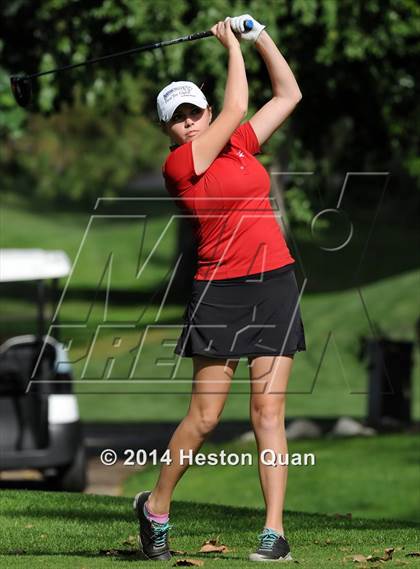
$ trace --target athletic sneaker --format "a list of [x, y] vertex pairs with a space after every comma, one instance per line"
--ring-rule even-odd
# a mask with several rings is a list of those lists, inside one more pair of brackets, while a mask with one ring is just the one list
[[262, 533], [258, 536], [260, 540], [260, 545], [257, 551], [249, 555], [249, 559], [252, 561], [292, 561], [292, 558], [289, 545], [286, 539], [274, 530], [265, 527]]
[[145, 556], [150, 560], [170, 560], [172, 556], [169, 549], [168, 536], [168, 530], [172, 527], [169, 522], [159, 523], [146, 517], [144, 510], [144, 505], [152, 491], [145, 491], [137, 494], [134, 499], [133, 504], [133, 508], [139, 522], [139, 543]]

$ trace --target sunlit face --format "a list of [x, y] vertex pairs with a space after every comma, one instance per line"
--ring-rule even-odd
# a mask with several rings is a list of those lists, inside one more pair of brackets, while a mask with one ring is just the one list
[[170, 121], [162, 125], [164, 132], [169, 135], [173, 142], [179, 145], [194, 139], [207, 129], [211, 121], [212, 115], [211, 107], [207, 107], [206, 109], [202, 109], [190, 103], [182, 103], [175, 111]]

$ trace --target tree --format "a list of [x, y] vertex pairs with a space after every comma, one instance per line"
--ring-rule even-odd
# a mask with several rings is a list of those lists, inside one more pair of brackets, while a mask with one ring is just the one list
[[[391, 163], [407, 174], [416, 177], [420, 168], [417, 156], [418, 140], [419, 99], [414, 80], [419, 53], [420, 7], [414, 0], [367, 0], [363, 3], [329, 0], [267, 0], [263, 5], [255, 0], [247, 3], [247, 10], [261, 20], [288, 60], [298, 79], [304, 98], [293, 117], [273, 137], [267, 148], [271, 162], [281, 146], [287, 147], [288, 163], [314, 164], [327, 182], [334, 170], [357, 166], [358, 170]], [[163, 0], [78, 1], [50, 0], [34, 3], [29, 0], [12, 0], [0, 8], [0, 49], [2, 65], [9, 72], [36, 71], [134, 47], [161, 39], [168, 39], [207, 28], [233, 10], [226, 0], [210, 3], [205, 0], [170, 2]], [[226, 71], [226, 59], [219, 43], [210, 38], [204, 40], [126, 57], [89, 67], [40, 79], [36, 87], [36, 110], [47, 115], [72, 102], [80, 95], [83, 103], [105, 113], [116, 108], [130, 115], [141, 115], [153, 122], [155, 118], [155, 95], [170, 80], [184, 78], [206, 83], [204, 89], [211, 100], [221, 105]], [[271, 95], [267, 72], [254, 49], [243, 41], [250, 86], [251, 113]], [[20, 128], [9, 101], [0, 103], [10, 119], [10, 129]]]
[[[346, 171], [389, 170], [395, 176], [390, 193], [402, 193], [413, 202], [413, 212], [418, 211], [420, 192], [413, 193], [414, 182], [420, 188], [419, 132], [417, 126], [420, 122], [419, 93], [414, 80], [419, 58], [420, 5], [414, 0], [365, 0], [362, 4], [351, 0], [271, 0], [236, 3], [234, 10], [228, 0], [196, 0], [172, 2], [165, 0], [74, 0], [43, 0], [35, 4], [29, 0], [12, 0], [0, 6], [0, 55], [3, 68], [0, 74], [0, 85], [4, 86], [4, 73], [37, 71], [207, 29], [217, 20], [246, 11], [262, 21], [294, 71], [304, 97], [291, 117], [265, 146], [262, 162], [267, 168], [273, 165], [282, 170], [315, 170], [313, 178], [291, 178], [284, 180], [284, 199], [292, 220], [308, 222], [319, 186], [325, 187], [325, 201], [337, 193], [337, 180], [342, 180]], [[143, 117], [148, 144], [148, 165], [156, 167], [161, 164], [165, 150], [162, 136], [155, 127], [155, 95], [166, 83], [181, 78], [203, 83], [206, 94], [216, 109], [222, 103], [226, 72], [226, 55], [222, 46], [213, 37], [204, 40], [139, 54], [53, 76], [46, 76], [37, 82], [35, 112], [47, 117], [55, 113], [70, 113], [75, 105], [85, 105], [98, 121], [125, 121], [120, 117]], [[45, 156], [20, 161], [12, 152], [19, 132], [23, 139], [33, 127], [34, 115], [24, 115], [10, 103], [10, 97], [0, 95], [1, 130], [6, 134], [6, 149], [0, 155], [0, 168], [4, 169], [14, 155], [14, 171], [28, 172], [39, 189], [46, 171]], [[271, 93], [268, 75], [254, 47], [243, 42], [250, 89], [250, 115], [269, 98]], [[107, 173], [98, 166], [98, 176], [79, 180], [77, 197], [86, 197], [94, 184], [101, 188]], [[146, 163], [128, 158], [120, 184], [124, 184], [132, 171]], [[110, 130], [112, 136], [125, 136], [126, 131], [114, 123]], [[113, 180], [109, 191], [118, 190], [118, 181]], [[75, 152], [73, 160], [77, 162], [80, 156]], [[56, 187], [51, 179], [47, 186]], [[46, 120], [45, 129], [52, 128]]]

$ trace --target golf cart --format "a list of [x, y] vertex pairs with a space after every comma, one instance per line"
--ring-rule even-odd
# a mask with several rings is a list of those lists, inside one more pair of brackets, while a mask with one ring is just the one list
[[[65, 350], [59, 339], [46, 335], [47, 325], [47, 307], [50, 302], [53, 310], [58, 291], [58, 278], [67, 276], [70, 271], [70, 261], [63, 251], [46, 251], [38, 249], [0, 249], [0, 296], [4, 304], [6, 294], [8, 299], [17, 299], [21, 303], [26, 295], [37, 304], [37, 323], [31, 322], [26, 313], [21, 323], [18, 318], [9, 317], [11, 307], [1, 311], [0, 336], [0, 471], [31, 469], [39, 470], [43, 475], [47, 489], [81, 492], [86, 488], [86, 457], [77, 400], [73, 393], [71, 367]], [[10, 327], [22, 326], [26, 328], [22, 330], [35, 332], [10, 336]], [[4, 319], [5, 312], [9, 323], [7, 328]]]

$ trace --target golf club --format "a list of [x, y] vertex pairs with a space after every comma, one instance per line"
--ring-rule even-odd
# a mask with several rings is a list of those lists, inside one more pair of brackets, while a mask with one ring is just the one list
[[[174, 39], [159, 42], [142, 46], [128, 50], [91, 59], [79, 63], [68, 65], [54, 69], [29, 75], [14, 75], [10, 77], [11, 89], [16, 102], [22, 107], [26, 107], [32, 102], [32, 87], [31, 80], [35, 78], [49, 74], [56, 73], [95, 63], [122, 56], [155, 49], [187, 41], [191, 41], [201, 39], [214, 35], [209, 29], [208, 31], [200, 32]], [[253, 20], [246, 20], [244, 25], [246, 31], [250, 31], [253, 27]]]

